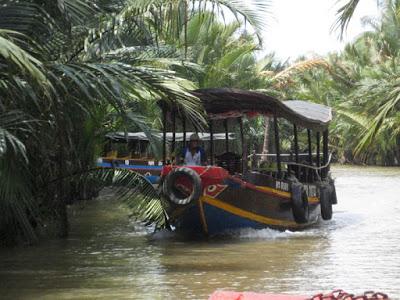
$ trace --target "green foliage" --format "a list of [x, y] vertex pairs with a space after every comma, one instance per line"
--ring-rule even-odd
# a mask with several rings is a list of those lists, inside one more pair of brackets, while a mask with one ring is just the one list
[[[187, 92], [196, 86], [190, 81], [203, 72], [196, 62], [186, 61], [188, 45], [186, 36], [189, 21], [197, 15], [212, 15], [206, 26], [212, 26], [213, 22], [226, 11], [231, 11], [240, 20], [249, 23], [257, 33], [261, 28], [262, 21], [255, 9], [241, 1], [225, 1], [215, 0], [205, 1], [145, 0], [141, 1], [75, 0], [0, 0], [0, 241], [34, 243], [42, 231], [55, 227], [55, 235], [64, 236], [68, 233], [67, 204], [78, 200], [95, 196], [99, 188], [104, 185], [125, 186], [118, 194], [133, 208], [139, 217], [149, 220], [159, 226], [163, 226], [165, 219], [163, 207], [153, 192], [137, 175], [120, 171], [102, 170], [91, 171], [101, 150], [105, 133], [114, 130], [141, 130], [149, 134], [160, 125], [157, 101], [173, 102], [194, 121], [201, 124], [204, 120], [198, 99]], [[255, 1], [261, 10], [267, 7], [263, 1]], [[134, 198], [132, 193], [139, 190], [143, 196]], [[80, 176], [89, 172], [92, 176]]]
[[[400, 1], [388, 0], [379, 2], [382, 12], [381, 17], [377, 20], [366, 19], [365, 22], [370, 25], [371, 30], [362, 34], [353, 42], [347, 45], [342, 53], [329, 55], [326, 59], [328, 66], [323, 68], [313, 68], [290, 77], [293, 84], [287, 95], [293, 98], [308, 99], [334, 107], [335, 117], [332, 126], [331, 146], [335, 148], [340, 158], [345, 161], [374, 164], [393, 165], [400, 163], [399, 111], [400, 94], [399, 85], [399, 47], [400, 25], [399, 21], [400, 11]], [[351, 1], [342, 10], [341, 21], [342, 31], [346, 27], [358, 1]]]

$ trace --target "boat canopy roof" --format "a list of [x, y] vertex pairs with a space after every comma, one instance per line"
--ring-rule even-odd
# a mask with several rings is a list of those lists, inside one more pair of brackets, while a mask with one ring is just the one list
[[306, 101], [296, 100], [281, 101], [273, 97], [261, 93], [244, 90], [227, 88], [211, 88], [207, 89], [200, 89], [191, 93], [200, 99], [210, 119], [222, 119], [242, 116], [243, 115], [253, 116], [258, 114], [269, 115], [276, 113], [277, 117], [282, 117], [293, 123], [310, 129], [325, 130], [332, 118], [331, 108], [327, 106]]
[[[112, 132], [107, 134], [106, 133], [106, 138], [116, 141], [124, 142], [129, 141], [150, 141], [145, 132]], [[202, 132], [197, 133], [201, 141], [210, 141], [210, 133]], [[213, 140], [225, 140], [225, 133], [213, 133]], [[183, 137], [184, 137], [182, 132], [175, 132], [175, 142], [183, 142]], [[167, 141], [173, 141], [173, 132], [167, 132]], [[162, 139], [162, 133], [153, 133], [152, 135], [157, 139]], [[196, 132], [186, 132], [186, 141], [190, 141], [190, 136]], [[235, 139], [235, 133], [228, 133], [228, 138], [231, 140]]]

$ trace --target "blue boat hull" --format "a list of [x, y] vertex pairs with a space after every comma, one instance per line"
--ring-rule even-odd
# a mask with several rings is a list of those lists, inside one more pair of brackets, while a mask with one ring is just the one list
[[310, 221], [305, 224], [300, 224], [284, 226], [269, 224], [235, 214], [219, 207], [204, 202], [200, 202], [186, 208], [173, 223], [177, 231], [197, 235], [206, 235], [211, 236], [244, 228], [260, 229], [265, 228], [271, 228], [283, 230], [286, 229], [301, 229], [316, 223], [319, 218], [319, 205], [313, 206], [310, 215]]

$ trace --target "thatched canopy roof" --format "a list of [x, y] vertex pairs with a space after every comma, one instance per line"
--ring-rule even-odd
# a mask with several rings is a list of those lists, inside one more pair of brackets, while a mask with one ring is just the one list
[[306, 128], [318, 130], [324, 130], [328, 125], [332, 118], [331, 109], [326, 106], [310, 102], [298, 100], [282, 101], [277, 99], [260, 93], [236, 89], [224, 88], [212, 88], [208, 89], [200, 89], [191, 93], [198, 97], [202, 102], [209, 117], [213, 119], [220, 119], [244, 115], [255, 115], [257, 114], [272, 115], [276, 113], [278, 117], [284, 118], [291, 122]]

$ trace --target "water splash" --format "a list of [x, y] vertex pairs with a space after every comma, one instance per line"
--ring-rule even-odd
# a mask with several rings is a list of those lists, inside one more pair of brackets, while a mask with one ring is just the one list
[[152, 240], [167, 240], [171, 239], [176, 238], [176, 233], [173, 231], [165, 229], [164, 229], [153, 232], [150, 236], [149, 234], [149, 239]]
[[298, 238], [315, 236], [317, 232], [312, 230], [304, 231], [291, 231], [289, 230], [281, 231], [269, 228], [260, 229], [246, 228], [230, 231], [225, 233], [226, 235], [234, 238], [245, 239], [254, 239], [273, 240], [277, 239]]

